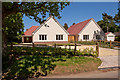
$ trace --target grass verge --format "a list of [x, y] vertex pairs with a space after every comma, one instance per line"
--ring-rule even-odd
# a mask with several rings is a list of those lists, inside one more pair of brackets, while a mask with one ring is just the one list
[[101, 60], [97, 58], [89, 57], [73, 57], [66, 59], [66, 61], [62, 62], [64, 61], [60, 61], [53, 63], [57, 65], [56, 66], [55, 69], [49, 74], [69, 74], [74, 73], [87, 72], [97, 70], [99, 65], [101, 64]]

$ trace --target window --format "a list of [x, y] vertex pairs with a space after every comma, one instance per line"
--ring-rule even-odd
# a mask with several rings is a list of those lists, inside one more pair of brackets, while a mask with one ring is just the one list
[[39, 40], [47, 40], [47, 35], [39, 35]]
[[63, 35], [56, 35], [56, 40], [63, 40]]
[[94, 31], [94, 34], [96, 34], [96, 31]]
[[85, 40], [89, 40], [89, 35], [83, 35], [83, 39]]
[[107, 36], [110, 37], [115, 37], [113, 36]]
[[96, 35], [96, 39], [99, 40], [100, 39], [100, 35]]
[[29, 40], [28, 36], [26, 39], [27, 40]]

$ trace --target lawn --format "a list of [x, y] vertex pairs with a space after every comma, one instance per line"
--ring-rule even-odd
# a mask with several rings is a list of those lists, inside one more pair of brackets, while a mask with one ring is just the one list
[[56, 65], [55, 69], [50, 73], [53, 74], [66, 74], [77, 73], [84, 72], [93, 71], [98, 69], [98, 65], [99, 67], [101, 63], [101, 60], [97, 58], [89, 57], [73, 57], [66, 59], [68, 58], [65, 59], [65, 56], [64, 58], [66, 61], [59, 61], [54, 63], [55, 65], [56, 63]]

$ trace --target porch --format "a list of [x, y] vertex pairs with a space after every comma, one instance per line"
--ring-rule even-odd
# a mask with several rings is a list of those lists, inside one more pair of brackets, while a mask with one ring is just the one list
[[22, 36], [22, 43], [32, 43], [32, 36]]

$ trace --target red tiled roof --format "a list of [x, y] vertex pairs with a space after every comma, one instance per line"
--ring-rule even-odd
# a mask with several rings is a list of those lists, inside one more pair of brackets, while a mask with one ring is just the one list
[[75, 35], [79, 33], [87, 24], [92, 18], [87, 20], [86, 20], [82, 22], [75, 24], [69, 27], [67, 30], [70, 36], [71, 35]]
[[107, 32], [107, 33], [104, 34], [107, 35], [111, 32]]
[[32, 36], [32, 32], [33, 32], [40, 26], [32, 26], [32, 27], [25, 31], [24, 34], [26, 36]]

